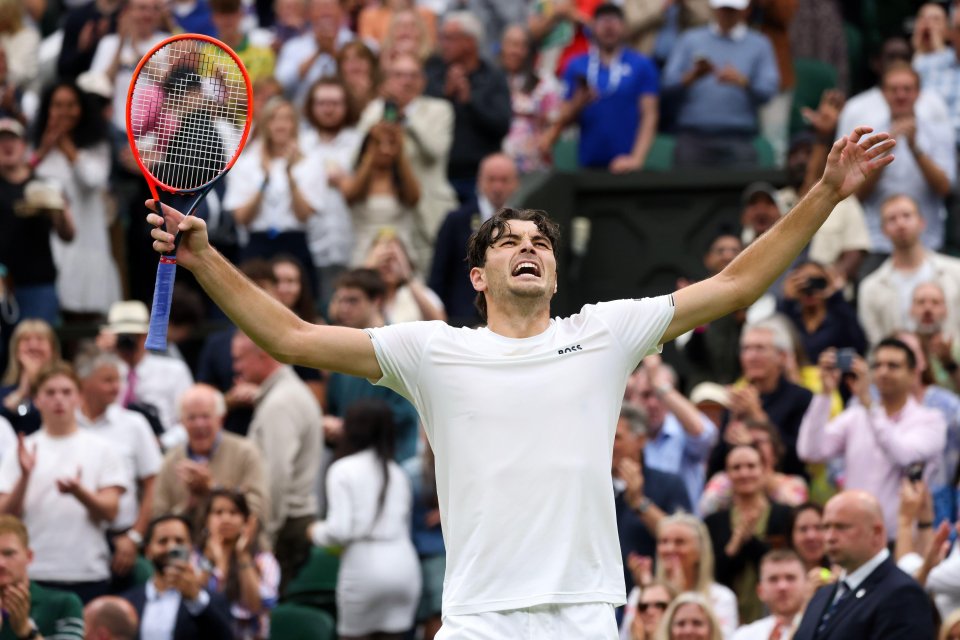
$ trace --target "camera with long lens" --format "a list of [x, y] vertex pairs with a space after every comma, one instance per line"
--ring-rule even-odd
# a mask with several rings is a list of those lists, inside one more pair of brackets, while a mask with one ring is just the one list
[[133, 334], [118, 334], [116, 338], [116, 350], [123, 352], [132, 352], [136, 350], [138, 336]]
[[828, 283], [827, 279], [823, 277], [809, 277], [800, 289], [801, 293], [806, 295], [810, 295], [817, 292], [826, 290]]

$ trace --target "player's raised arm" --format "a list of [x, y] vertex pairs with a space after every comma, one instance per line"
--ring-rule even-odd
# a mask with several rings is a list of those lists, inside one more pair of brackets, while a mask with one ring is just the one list
[[829, 154], [822, 178], [792, 210], [745, 250], [719, 274], [675, 292], [675, 315], [663, 338], [666, 342], [696, 327], [749, 305], [759, 298], [792, 263], [826, 219], [837, 203], [852, 193], [872, 174], [880, 170], [895, 159], [889, 152], [896, 143], [886, 132], [873, 135], [870, 127], [862, 126], [835, 142]]
[[[178, 229], [182, 237], [177, 252], [178, 264], [190, 270], [207, 293], [239, 328], [278, 361], [337, 371], [374, 380], [383, 376], [368, 334], [356, 329], [312, 324], [304, 321], [249, 280], [209, 244], [205, 222], [193, 216], [188, 217], [164, 204], [163, 208], [167, 229]], [[161, 228], [165, 220], [155, 213], [147, 215], [147, 222], [152, 225], [153, 249], [162, 253], [173, 249], [174, 236]], [[147, 200], [147, 207], [155, 212], [157, 206], [153, 200]]]

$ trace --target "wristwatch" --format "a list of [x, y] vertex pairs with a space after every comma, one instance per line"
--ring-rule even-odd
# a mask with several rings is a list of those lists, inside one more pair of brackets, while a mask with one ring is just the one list
[[137, 547], [141, 547], [143, 544], [143, 537], [136, 529], [130, 528], [123, 534], [127, 537], [137, 545]]
[[653, 504], [651, 500], [648, 497], [644, 496], [639, 502], [635, 508], [635, 511], [642, 515], [642, 514], [646, 513]]
[[27, 635], [23, 636], [17, 636], [19, 640], [35, 640], [40, 637], [40, 633], [38, 628], [35, 622], [31, 619], [29, 620], [30, 626], [30, 630]]

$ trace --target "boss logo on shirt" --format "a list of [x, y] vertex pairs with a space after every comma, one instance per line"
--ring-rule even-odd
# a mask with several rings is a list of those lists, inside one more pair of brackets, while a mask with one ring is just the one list
[[582, 345], [578, 344], [558, 350], [558, 355], [562, 355], [583, 350]]

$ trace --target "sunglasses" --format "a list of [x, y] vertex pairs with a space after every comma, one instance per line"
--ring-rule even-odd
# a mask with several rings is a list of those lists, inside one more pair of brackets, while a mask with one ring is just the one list
[[669, 603], [664, 601], [656, 601], [652, 602], [642, 602], [638, 604], [638, 610], [642, 613], [646, 613], [649, 608], [653, 607], [663, 612], [669, 607]]

